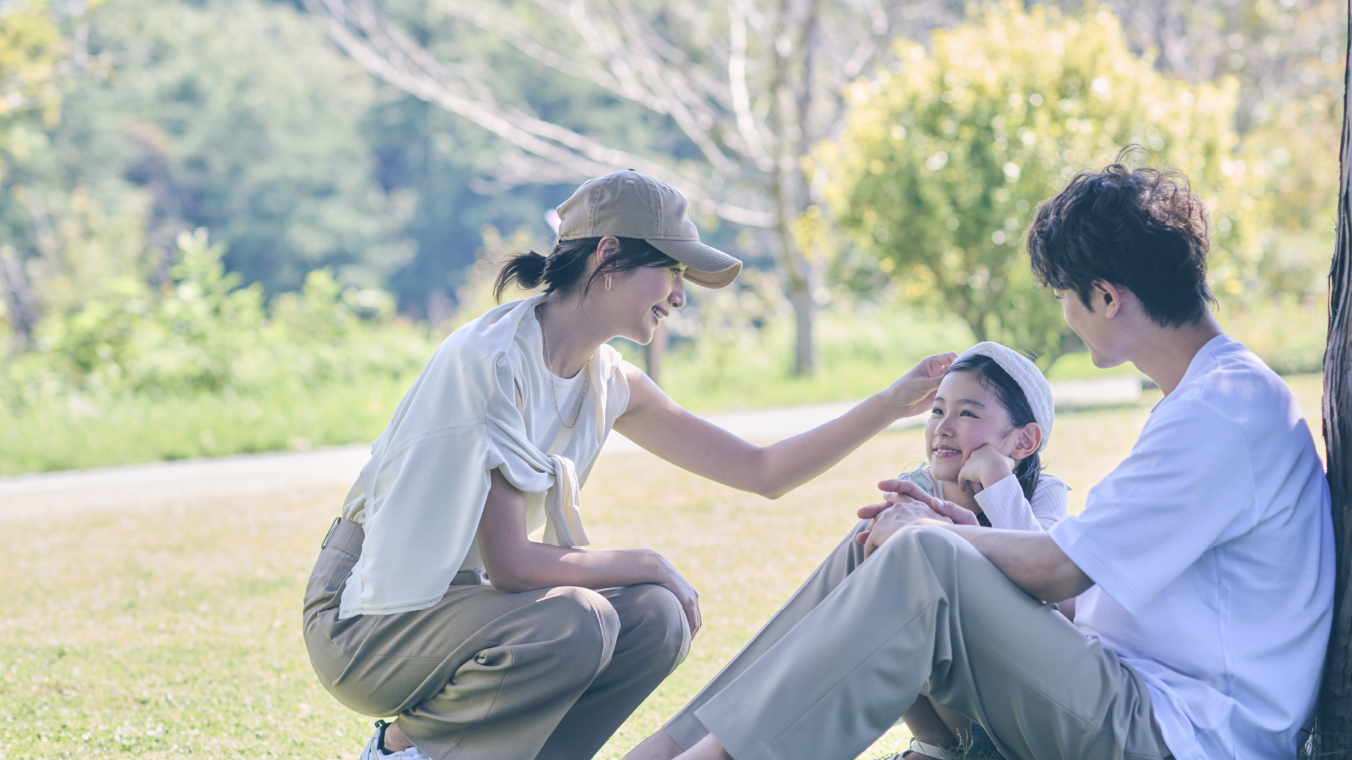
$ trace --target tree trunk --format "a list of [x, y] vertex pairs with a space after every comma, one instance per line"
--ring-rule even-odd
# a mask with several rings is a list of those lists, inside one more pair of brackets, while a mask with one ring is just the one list
[[813, 325], [815, 317], [815, 304], [811, 283], [795, 283], [789, 294], [790, 302], [794, 310], [796, 330], [794, 374], [801, 376], [811, 376], [815, 370], [815, 358], [813, 334]]
[[12, 331], [13, 351], [17, 353], [29, 349], [33, 344], [33, 332], [39, 319], [36, 298], [28, 282], [23, 263], [19, 256], [0, 252], [0, 298], [4, 301]]
[[816, 311], [815, 290], [818, 284], [815, 271], [798, 244], [791, 227], [806, 207], [806, 181], [794, 155], [781, 156], [775, 179], [776, 215], [775, 231], [780, 252], [781, 267], [785, 277], [789, 300], [794, 311], [796, 330], [794, 375], [809, 376], [815, 372], [815, 344], [813, 332]]
[[646, 373], [656, 384], [661, 385], [661, 367], [669, 342], [669, 334], [665, 323], [659, 323], [645, 351], [646, 365]]
[[[1332, 503], [1337, 563], [1333, 626], [1318, 707], [1317, 733], [1311, 756], [1352, 757], [1352, 597], [1349, 582], [1349, 553], [1352, 549], [1352, 464], [1347, 447], [1352, 440], [1352, 302], [1352, 226], [1352, 133], [1348, 112], [1352, 109], [1352, 58], [1345, 75], [1343, 140], [1341, 150], [1341, 187], [1338, 208], [1337, 242], [1330, 277], [1330, 318], [1324, 366], [1323, 425]], [[1349, 3], [1349, 31], [1352, 31], [1352, 3]], [[1352, 35], [1348, 47], [1352, 52]]]

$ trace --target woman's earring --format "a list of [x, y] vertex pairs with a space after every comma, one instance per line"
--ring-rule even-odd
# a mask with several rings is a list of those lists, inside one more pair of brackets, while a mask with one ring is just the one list
[[611, 291], [612, 287], [612, 277], [610, 274], [606, 274], [604, 281], [604, 286], [606, 291]]

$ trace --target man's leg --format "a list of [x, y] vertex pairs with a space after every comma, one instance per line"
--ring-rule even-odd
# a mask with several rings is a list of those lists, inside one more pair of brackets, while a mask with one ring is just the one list
[[[863, 560], [863, 547], [854, 537], [870, 523], [863, 521], [852, 528], [840, 543], [823, 561], [789, 600], [733, 659], [684, 707], [662, 728], [667, 737], [653, 736], [649, 741], [658, 740], [665, 746], [669, 746], [665, 739], [669, 738], [681, 749], [688, 749], [707, 733], [707, 729], [695, 716], [695, 711], [716, 695], [780, 640], [853, 572]], [[672, 753], [655, 752], [651, 754], [638, 754], [634, 757], [658, 757]]]
[[1156, 758], [1169, 756], [1153, 720], [1149, 696], [1139, 676], [1112, 653], [1088, 639], [1055, 610], [1022, 592], [970, 545], [941, 528], [910, 527], [895, 536], [776, 645], [695, 713], [735, 760], [854, 758], [890, 727], [926, 686], [933, 700], [983, 723], [1006, 758]]

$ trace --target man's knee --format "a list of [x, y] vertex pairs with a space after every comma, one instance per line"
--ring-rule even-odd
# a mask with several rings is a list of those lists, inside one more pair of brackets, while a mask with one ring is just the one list
[[923, 559], [928, 560], [951, 557], [955, 554], [974, 550], [970, 544], [952, 532], [942, 527], [929, 525], [911, 525], [900, 530], [870, 556], [870, 560], [877, 558], [887, 562], [905, 561], [909, 559]]

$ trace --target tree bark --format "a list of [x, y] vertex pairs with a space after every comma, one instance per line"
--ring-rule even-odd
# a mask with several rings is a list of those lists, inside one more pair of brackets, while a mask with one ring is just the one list
[[[1352, 58], [1345, 73], [1343, 140], [1341, 148], [1341, 186], [1338, 208], [1337, 242], [1330, 274], [1329, 302], [1330, 318], [1324, 366], [1323, 425], [1331, 494], [1337, 558], [1333, 626], [1318, 707], [1317, 732], [1310, 756], [1352, 757], [1352, 589], [1349, 585], [1349, 553], [1352, 547], [1352, 468], [1347, 447], [1352, 441], [1352, 302], [1352, 227], [1352, 125], [1347, 118], [1352, 107]], [[1349, 3], [1349, 26], [1352, 32], [1352, 2]], [[1352, 35], [1348, 47], [1352, 52]]]
[[669, 333], [665, 323], [659, 323], [650, 342], [646, 347], [645, 353], [647, 374], [656, 384], [661, 385], [661, 374], [662, 362], [669, 344]]
[[12, 332], [12, 350], [16, 353], [26, 350], [33, 345], [33, 332], [39, 320], [36, 298], [28, 282], [23, 263], [17, 256], [0, 251], [0, 299], [4, 300]]

